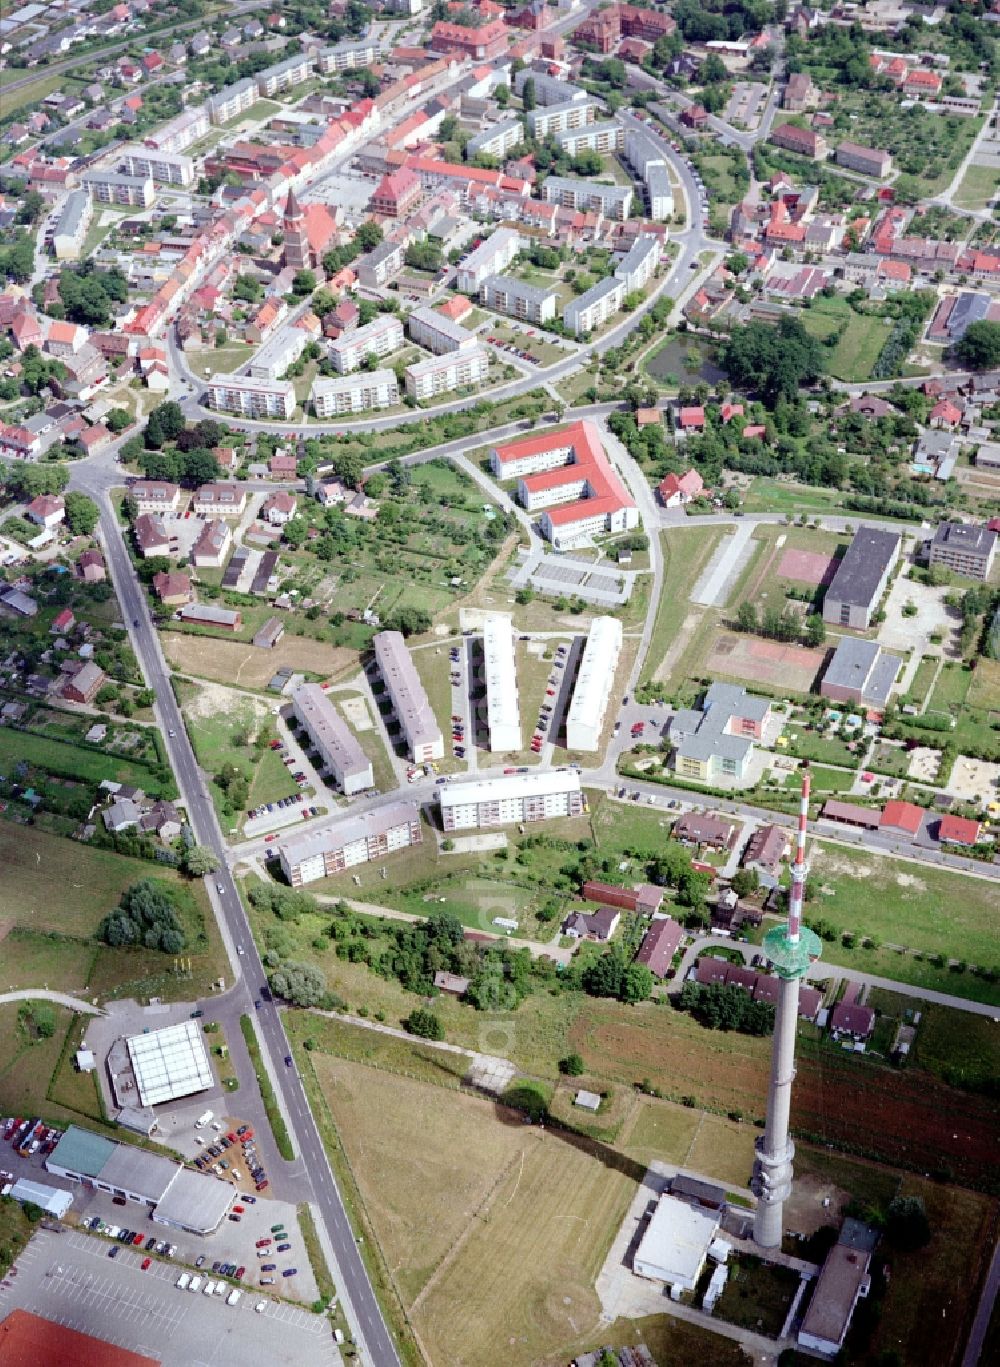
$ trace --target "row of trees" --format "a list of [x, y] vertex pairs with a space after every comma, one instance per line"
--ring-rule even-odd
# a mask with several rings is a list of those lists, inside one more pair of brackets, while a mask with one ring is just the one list
[[790, 605], [768, 605], [761, 613], [755, 602], [743, 601], [737, 611], [736, 623], [740, 631], [757, 634], [780, 642], [800, 643], [813, 647], [823, 644], [826, 638], [826, 628], [822, 615], [817, 612], [810, 613], [803, 621]]
[[103, 919], [98, 930], [99, 937], [111, 947], [143, 946], [149, 949], [157, 949], [169, 954], [178, 954], [185, 948], [186, 940], [171, 893], [162, 882], [146, 879], [132, 886], [123, 894], [118, 908]]

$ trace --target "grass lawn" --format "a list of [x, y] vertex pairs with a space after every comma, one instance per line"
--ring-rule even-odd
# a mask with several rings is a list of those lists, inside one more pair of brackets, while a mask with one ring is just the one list
[[798, 484], [790, 481], [758, 476], [753, 481], [743, 499], [743, 508], [746, 514], [772, 512], [796, 515], [838, 511], [842, 506], [842, 495], [836, 490]]
[[689, 608], [690, 593], [724, 533], [721, 527], [693, 525], [672, 530], [662, 536], [664, 567], [664, 588], [658, 607], [646, 660], [640, 683], [649, 683], [655, 678], [666, 653], [682, 627]]
[[28, 1242], [33, 1228], [24, 1213], [20, 1203], [12, 1199], [2, 1199], [0, 1203], [0, 1276], [4, 1275], [13, 1262]]
[[102, 750], [4, 727], [0, 732], [0, 764], [5, 775], [9, 777], [12, 766], [22, 761], [56, 776], [91, 783], [95, 786], [106, 780], [133, 784], [153, 796], [176, 797], [176, 787], [168, 770], [165, 776], [144, 763]]
[[88, 980], [99, 950], [97, 946], [50, 932], [40, 933], [16, 927], [3, 940], [0, 955], [0, 983], [5, 991], [32, 987], [43, 987], [76, 995], [86, 993]]
[[249, 360], [254, 350], [248, 343], [240, 341], [230, 341], [221, 346], [206, 348], [193, 354], [192, 370], [197, 371], [201, 374], [210, 373], [232, 373]]
[[708, 1175], [731, 1186], [746, 1187], [749, 1183], [755, 1156], [754, 1144], [757, 1131], [751, 1125], [742, 1125], [717, 1115], [704, 1112], [690, 1149], [684, 1160], [685, 1166]]
[[[747, 1358], [737, 1342], [667, 1314], [641, 1319], [619, 1319], [609, 1326], [602, 1326], [597, 1335], [588, 1337], [576, 1347], [575, 1352], [598, 1351], [608, 1346], [618, 1349], [645, 1343], [659, 1367], [677, 1367], [681, 1364], [696, 1364], [700, 1367], [746, 1367]], [[544, 1367], [561, 1367], [569, 1355], [567, 1350], [544, 1361]]]
[[42, 73], [19, 89], [9, 91], [8, 86], [18, 79], [24, 79], [26, 73], [23, 69], [8, 68], [0, 72], [0, 89], [2, 93], [2, 108], [4, 118], [27, 106], [38, 104], [48, 95], [56, 91], [67, 95], [79, 93], [85, 83], [63, 74], [46, 74]]
[[910, 689], [907, 695], [907, 701], [917, 706], [921, 706], [926, 698], [933, 682], [939, 663], [938, 658], [931, 656], [925, 656], [920, 661]]
[[997, 1048], [997, 1027], [993, 1020], [935, 1004], [920, 1006], [923, 1013], [913, 1051], [915, 1061], [923, 1068], [959, 1085], [975, 1085], [985, 1082], [996, 1070]]
[[800, 758], [832, 765], [856, 769], [859, 763], [859, 753], [850, 751], [846, 742], [835, 735], [820, 736], [816, 731], [806, 731], [793, 720], [785, 727], [785, 733], [789, 739], [788, 754]]
[[741, 1327], [777, 1338], [782, 1328], [800, 1279], [796, 1272], [784, 1266], [766, 1264], [751, 1256], [738, 1255], [729, 1261], [729, 1277], [715, 1310], [717, 1316]]
[[996, 195], [998, 191], [996, 167], [970, 164], [954, 195], [954, 202], [957, 207], [977, 211], [984, 210]]
[[846, 324], [843, 334], [828, 354], [827, 369], [832, 376], [846, 382], [862, 381], [870, 377], [875, 362], [889, 334], [892, 324], [873, 314], [855, 312], [843, 297], [837, 296], [831, 299], [817, 298], [809, 308], [801, 311], [800, 318], [809, 333], [822, 341], [837, 332]]
[[701, 1112], [665, 1102], [643, 1098], [640, 1109], [625, 1142], [626, 1152], [647, 1165], [656, 1159], [679, 1164], [684, 1163], [701, 1118]]
[[90, 1090], [65, 1087], [60, 1063], [70, 1031], [69, 1045], [77, 1044], [84, 1028], [81, 1018], [65, 1007], [52, 1005], [56, 1028], [50, 1038], [34, 1038], [23, 1022], [20, 1013], [23, 1003], [0, 1004], [0, 1107], [5, 1114], [43, 1117], [52, 1123], [86, 1122], [101, 1127], [100, 1111], [92, 1094], [94, 1079], [89, 1077]]
[[908, 774], [910, 759], [908, 753], [903, 747], [886, 743], [880, 743], [875, 746], [868, 762], [868, 767], [877, 773], [905, 779]]

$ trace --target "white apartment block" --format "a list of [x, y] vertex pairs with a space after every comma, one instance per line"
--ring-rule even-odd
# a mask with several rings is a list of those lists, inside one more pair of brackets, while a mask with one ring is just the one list
[[622, 623], [614, 617], [600, 616], [593, 620], [583, 654], [566, 720], [567, 749], [592, 752], [597, 750], [622, 646]]
[[71, 191], [68, 197], [53, 231], [52, 241], [54, 254], [57, 260], [66, 260], [78, 258], [93, 212], [93, 202], [87, 192], [81, 189]]
[[256, 379], [275, 381], [283, 377], [287, 371], [299, 358], [311, 339], [305, 329], [286, 325], [275, 331], [257, 350], [250, 363], [249, 374]]
[[295, 689], [291, 698], [293, 712], [340, 789], [347, 797], [373, 786], [373, 776], [371, 763], [354, 734], [329, 697], [318, 684], [306, 683]]
[[551, 819], [582, 814], [587, 809], [576, 771], [553, 771], [509, 775], [472, 782], [449, 782], [438, 789], [443, 830], [448, 831]]
[[528, 128], [533, 137], [540, 140], [570, 130], [579, 129], [596, 121], [602, 107], [597, 101], [589, 99], [583, 100], [567, 100], [542, 106], [529, 111], [526, 116]]
[[138, 480], [129, 488], [129, 496], [135, 504], [136, 515], [175, 513], [179, 510], [181, 503], [181, 491], [178, 485], [166, 481], [154, 480]]
[[486, 378], [489, 366], [489, 359], [484, 347], [478, 344], [462, 350], [430, 357], [426, 360], [407, 366], [405, 372], [405, 385], [407, 394], [418, 400], [428, 399], [439, 394], [478, 383]]
[[501, 158], [524, 141], [524, 128], [519, 118], [510, 118], [489, 126], [473, 136], [466, 145], [465, 156], [470, 161], [480, 154]]
[[317, 417], [324, 418], [391, 407], [399, 402], [399, 387], [396, 375], [392, 370], [380, 369], [372, 372], [360, 371], [339, 378], [318, 376], [313, 383], [310, 396]]
[[181, 153], [190, 145], [206, 135], [209, 130], [210, 122], [207, 109], [203, 104], [184, 110], [155, 132], [143, 136], [146, 145], [164, 153]]
[[649, 215], [651, 219], [658, 221], [668, 220], [674, 212], [674, 194], [666, 164], [653, 164], [648, 167], [645, 177], [645, 183], [649, 206]]
[[589, 97], [586, 91], [567, 82], [535, 71], [529, 67], [525, 67], [515, 74], [513, 85], [516, 94], [523, 95], [524, 86], [529, 80], [533, 83], [536, 101], [539, 106], [551, 106], [570, 101], [586, 101]]
[[400, 724], [410, 758], [417, 764], [442, 758], [444, 753], [443, 737], [418, 672], [402, 635], [396, 631], [381, 631], [374, 636], [373, 641], [376, 662], [392, 703], [394, 713]]
[[343, 71], [369, 67], [381, 60], [381, 49], [379, 44], [369, 39], [356, 42], [343, 42], [319, 52], [316, 58], [317, 71], [325, 75]]
[[500, 228], [495, 231], [459, 265], [457, 272], [457, 289], [461, 292], [472, 295], [478, 293], [483, 280], [489, 275], [500, 274], [511, 264], [520, 250], [521, 238], [516, 229]]
[[545, 201], [575, 210], [593, 210], [612, 220], [625, 221], [629, 217], [633, 195], [631, 186], [604, 185], [594, 182], [566, 177], [548, 176], [542, 187], [542, 196]]
[[404, 331], [402, 321], [393, 314], [386, 313], [380, 315], [370, 323], [331, 342], [329, 354], [335, 368], [341, 375], [355, 370], [371, 355], [380, 359], [400, 349], [404, 344]]
[[257, 88], [254, 78], [247, 77], [223, 88], [220, 92], [208, 98], [205, 105], [210, 121], [214, 126], [227, 123], [250, 108], [257, 101]]
[[268, 97], [292, 88], [308, 80], [311, 74], [312, 66], [310, 57], [304, 54], [298, 54], [261, 71], [253, 77], [257, 92], [260, 97]]
[[665, 165], [665, 156], [655, 141], [645, 132], [630, 127], [625, 131], [624, 150], [625, 160], [641, 177], [645, 177], [650, 166], [657, 165]]
[[653, 277], [661, 259], [662, 251], [660, 239], [654, 233], [640, 235], [635, 243], [615, 268], [615, 277], [622, 282], [626, 294], [641, 290]]
[[610, 153], [621, 149], [624, 143], [624, 131], [621, 125], [613, 121], [593, 123], [581, 128], [567, 130], [554, 135], [557, 144], [568, 156], [575, 156], [584, 151], [591, 151], [602, 154]]
[[491, 753], [515, 751], [521, 749], [521, 731], [515, 659], [515, 636], [511, 614], [491, 613], [485, 617], [483, 631], [483, 644], [487, 690], [487, 714]]
[[476, 345], [475, 335], [435, 309], [423, 307], [416, 309], [409, 315], [408, 326], [411, 339], [437, 355], [452, 353]]
[[594, 331], [621, 309], [625, 293], [624, 284], [619, 278], [609, 277], [599, 282], [570, 303], [563, 312], [563, 322], [577, 336]]
[[278, 845], [279, 862], [289, 883], [296, 887], [384, 857], [396, 851], [421, 843], [422, 837], [419, 810], [414, 803], [397, 802], [370, 812], [348, 817], [317, 830], [291, 836]]
[[405, 247], [403, 243], [388, 240], [382, 242], [357, 262], [355, 268], [359, 284], [370, 289], [378, 289], [383, 287], [403, 268], [405, 257]]
[[538, 324], [544, 324], [555, 317], [558, 295], [555, 290], [533, 285], [509, 276], [491, 275], [482, 282], [481, 299], [486, 307], [518, 319]]
[[292, 418], [296, 405], [294, 385], [287, 381], [267, 381], [248, 376], [216, 374], [208, 382], [209, 404], [213, 409], [235, 413], [248, 417], [275, 417], [281, 419]]
[[649, 213], [652, 220], [663, 221], [673, 214], [673, 194], [664, 154], [657, 143], [646, 133], [629, 127], [625, 132], [624, 149], [624, 158], [644, 181], [649, 204]]
[[148, 176], [131, 176], [105, 171], [89, 171], [82, 178], [82, 184], [96, 201], [107, 204], [146, 208], [153, 204], [155, 195], [153, 179]]
[[194, 161], [190, 156], [137, 146], [129, 146], [122, 150], [122, 170], [127, 176], [150, 178], [156, 183], [183, 186], [191, 186], [194, 180]]

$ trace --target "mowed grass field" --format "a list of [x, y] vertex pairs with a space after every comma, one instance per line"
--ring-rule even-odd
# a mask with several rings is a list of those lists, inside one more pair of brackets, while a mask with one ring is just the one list
[[652, 634], [641, 678], [642, 684], [661, 680], [669, 672], [662, 669], [664, 658], [684, 626], [690, 611], [699, 617], [702, 610], [691, 606], [690, 594], [726, 529], [715, 526], [702, 526], [692, 523], [690, 527], [672, 529], [662, 537], [664, 568], [664, 589], [658, 606]]
[[841, 327], [846, 328], [834, 347], [828, 352], [827, 369], [835, 378], [849, 382], [858, 382], [870, 377], [875, 362], [890, 333], [892, 324], [872, 314], [858, 313], [841, 297], [830, 299], [817, 298], [808, 309], [802, 311], [801, 320], [809, 333], [822, 341], [838, 332]]
[[566, 1342], [596, 1328], [599, 1306], [592, 1285], [635, 1188], [632, 1180], [549, 1132], [524, 1125], [521, 1117], [476, 1096], [448, 1091], [313, 1053], [312, 1062], [402, 1300], [432, 1361], [494, 1367], [500, 1350], [505, 1362], [534, 1364]]
[[161, 779], [148, 765], [121, 756], [30, 733], [3, 728], [0, 732], [0, 771], [9, 776], [12, 766], [21, 761], [35, 765], [49, 773], [96, 785], [105, 780], [128, 783], [141, 788], [152, 796], [175, 797], [176, 787], [171, 778]]

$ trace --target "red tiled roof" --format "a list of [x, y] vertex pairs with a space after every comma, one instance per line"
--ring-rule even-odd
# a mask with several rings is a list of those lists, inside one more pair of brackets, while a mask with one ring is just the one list
[[945, 813], [940, 819], [938, 835], [942, 842], [958, 843], [971, 846], [977, 843], [980, 832], [980, 823], [974, 820]]
[[880, 822], [880, 829], [891, 828], [903, 830], [914, 836], [919, 831], [924, 815], [923, 809], [913, 803], [897, 800], [888, 801], [883, 810]]

